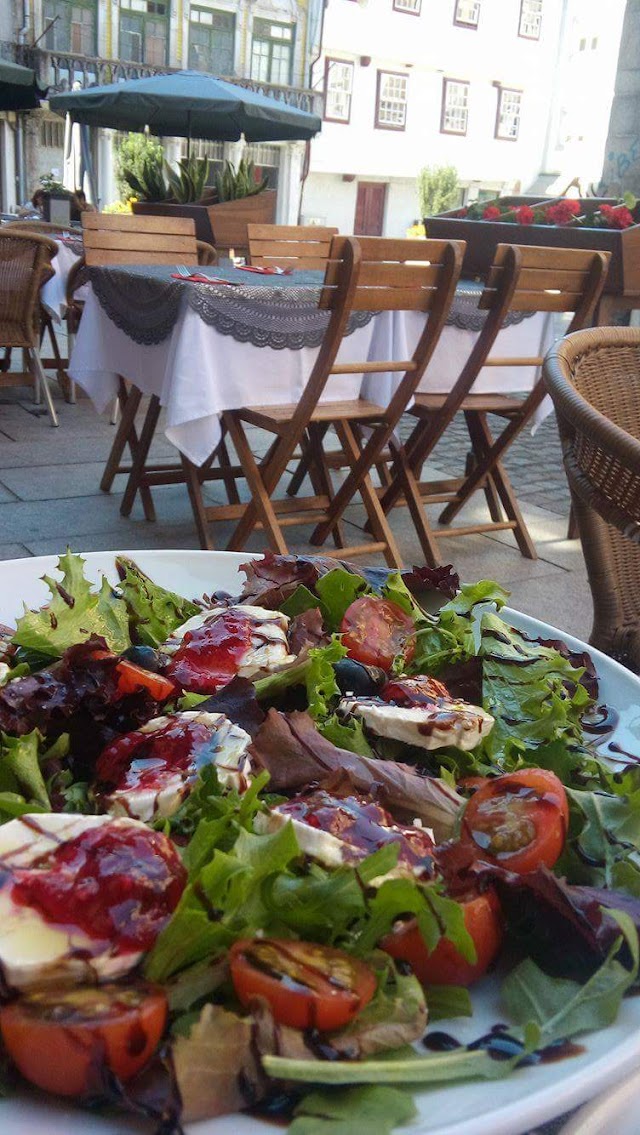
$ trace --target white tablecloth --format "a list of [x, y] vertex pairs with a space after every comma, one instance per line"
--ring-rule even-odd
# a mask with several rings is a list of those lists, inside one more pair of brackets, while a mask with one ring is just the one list
[[[53, 258], [51, 263], [55, 274], [41, 289], [40, 297], [42, 304], [56, 322], [61, 323], [66, 312], [66, 286], [70, 270], [80, 257], [75, 251], [63, 242], [58, 242], [58, 252]], [[79, 299], [86, 299], [86, 285], [76, 293]]]
[[[166, 410], [165, 434], [172, 443], [198, 466], [208, 458], [220, 439], [220, 412], [250, 405], [274, 405], [298, 401], [317, 355], [317, 348], [275, 350], [240, 342], [204, 323], [190, 305], [184, 304], [171, 334], [159, 344], [143, 345], [134, 342], [113, 324], [90, 289], [69, 366], [69, 375], [88, 393], [100, 413], [111, 405], [117, 392], [117, 375], [123, 375], [147, 395], [157, 394]], [[409, 358], [425, 317], [417, 313], [383, 312], [344, 339], [338, 361]], [[451, 326], [446, 327], [420, 389], [438, 392], [448, 391], [457, 378], [478, 334]], [[547, 316], [539, 314], [501, 331], [493, 352], [504, 357], [542, 355], [551, 343], [552, 324]], [[361, 396], [385, 405], [399, 375], [336, 375], [329, 378], [324, 397], [328, 400], [352, 399]], [[530, 390], [536, 377], [534, 368], [491, 368], [483, 369], [474, 390], [508, 393]], [[538, 416], [538, 421], [550, 410], [550, 400]]]

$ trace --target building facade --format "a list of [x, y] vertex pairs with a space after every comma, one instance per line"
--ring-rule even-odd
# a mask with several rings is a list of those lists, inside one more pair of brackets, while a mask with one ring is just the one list
[[401, 237], [419, 213], [416, 179], [422, 166], [456, 166], [464, 201], [503, 191], [526, 191], [543, 168], [561, 48], [565, 0], [329, 0], [325, 14], [322, 55], [313, 70], [312, 86], [326, 94], [323, 132], [313, 140], [301, 211], [303, 220], [337, 225], [341, 230]]
[[[185, 68], [210, 72], [273, 96], [307, 111], [322, 114], [322, 94], [309, 88], [311, 61], [318, 56], [322, 18], [322, 0], [0, 0], [0, 54], [35, 67], [42, 85], [58, 91]], [[22, 115], [0, 114], [0, 191], [2, 208], [7, 212], [33, 191], [41, 175], [63, 166], [64, 121], [47, 110], [45, 102], [42, 109]], [[290, 143], [247, 147], [248, 152], [278, 190], [278, 220], [297, 221], [304, 144]], [[100, 208], [116, 199], [114, 147], [117, 139], [114, 131], [94, 131], [93, 142]], [[199, 143], [198, 151], [216, 163], [239, 156], [236, 144]], [[164, 139], [167, 156], [174, 159], [187, 149], [183, 139]]]

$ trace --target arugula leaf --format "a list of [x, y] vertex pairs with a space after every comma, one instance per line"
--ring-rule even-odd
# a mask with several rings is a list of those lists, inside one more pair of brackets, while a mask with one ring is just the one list
[[4, 780], [4, 774], [10, 773], [24, 796], [42, 806], [47, 811], [51, 811], [51, 805], [40, 766], [38, 752], [40, 737], [38, 730], [17, 738], [1, 734], [0, 757], [0, 778]]
[[385, 881], [376, 891], [369, 903], [367, 923], [356, 932], [355, 947], [359, 954], [368, 954], [391, 928], [398, 917], [403, 914], [413, 914], [416, 918], [427, 949], [432, 952], [441, 937], [445, 937], [453, 943], [466, 960], [473, 963], [477, 958], [473, 941], [465, 925], [462, 907], [456, 902], [444, 896], [439, 883], [430, 883], [419, 887], [409, 879], [399, 878]]
[[451, 1019], [459, 1017], [471, 1017], [473, 1013], [472, 1004], [468, 988], [450, 985], [442, 985], [440, 986], [429, 986], [426, 991], [427, 1002], [430, 1022], [445, 1019]]
[[51, 600], [48, 605], [37, 611], [30, 611], [25, 607], [25, 613], [17, 622], [17, 628], [12, 641], [17, 645], [50, 658], [61, 657], [68, 648], [95, 635], [102, 637], [113, 652], [119, 654], [131, 646], [127, 608], [104, 577], [98, 592], [94, 591], [84, 575], [84, 558], [68, 551], [58, 560], [58, 570], [63, 574], [61, 583], [49, 576], [43, 576], [51, 594]]
[[305, 1096], [295, 1109], [295, 1118], [289, 1129], [289, 1135], [371, 1135], [372, 1128], [379, 1135], [388, 1135], [396, 1126], [408, 1123], [417, 1113], [412, 1098], [407, 1093], [388, 1086], [366, 1085], [358, 1087], [337, 1089], [333, 1091], [317, 1090]]
[[343, 618], [347, 609], [357, 598], [371, 590], [364, 578], [340, 568], [336, 568], [320, 578], [315, 585], [315, 590], [320, 602], [320, 606], [326, 626], [331, 631], [338, 631]]
[[156, 648], [164, 643], [173, 630], [201, 611], [201, 607], [191, 601], [156, 584], [128, 557], [119, 556], [115, 559], [120, 581], [120, 590], [127, 608], [132, 630], [138, 642]]
[[300, 1081], [312, 1084], [342, 1085], [363, 1083], [423, 1085], [466, 1080], [475, 1078], [502, 1079], [512, 1071], [514, 1061], [495, 1061], [485, 1051], [463, 1049], [421, 1057], [416, 1053], [408, 1057], [405, 1052], [395, 1060], [392, 1052], [385, 1058], [360, 1061], [321, 1061], [293, 1059], [271, 1055], [263, 1056], [262, 1062], [266, 1073], [276, 1079]]
[[[638, 971], [638, 937], [635, 927], [627, 915], [617, 911], [611, 911], [620, 925], [623, 932], [611, 948], [604, 962], [584, 984], [547, 975], [529, 958], [520, 963], [506, 978], [502, 986], [502, 997], [509, 1013], [517, 1023], [522, 1024], [532, 1021], [540, 1028], [540, 1039], [544, 1044], [584, 1032], [604, 1028], [613, 1023], [617, 1016], [622, 998], [636, 979]], [[632, 954], [632, 969], [625, 968], [617, 958], [625, 941]]]
[[399, 571], [390, 573], [386, 582], [381, 589], [381, 594], [384, 599], [394, 602], [408, 615], [416, 620], [424, 618], [424, 612], [408, 588]]

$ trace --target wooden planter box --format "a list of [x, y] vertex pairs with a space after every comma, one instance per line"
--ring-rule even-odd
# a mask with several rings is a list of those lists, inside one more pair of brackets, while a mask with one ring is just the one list
[[135, 202], [132, 207], [134, 214], [194, 218], [196, 238], [214, 245], [219, 252], [225, 253], [232, 247], [238, 255], [246, 255], [248, 251], [247, 223], [268, 224], [275, 222], [277, 190], [267, 190], [253, 196], [213, 205], [141, 202]]
[[[460, 210], [453, 210], [436, 216], [424, 218], [428, 237], [465, 240], [467, 244], [463, 265], [463, 274], [467, 277], [485, 274], [490, 266], [498, 243], [601, 250], [611, 252], [611, 260], [604, 292], [621, 295], [640, 293], [640, 223], [625, 230], [591, 228], [587, 225], [573, 226], [525, 225], [496, 221], [469, 220], [459, 215]], [[535, 197], [505, 198], [485, 203], [501, 206], [528, 204], [532, 206], [552, 204], [552, 199], [541, 200]], [[589, 217], [603, 204], [619, 204], [615, 199], [581, 198], [582, 215]], [[637, 206], [634, 215], [640, 221], [640, 213]]]

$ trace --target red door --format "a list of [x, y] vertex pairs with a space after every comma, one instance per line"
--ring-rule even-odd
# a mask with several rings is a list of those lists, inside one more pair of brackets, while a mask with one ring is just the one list
[[387, 185], [383, 183], [358, 182], [354, 228], [354, 235], [382, 236], [384, 213]]

